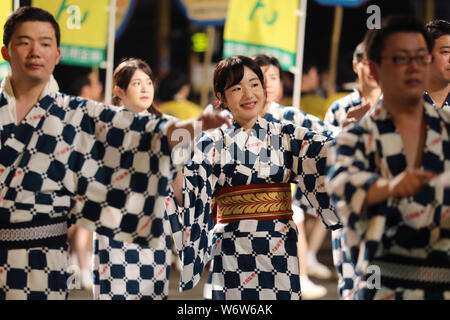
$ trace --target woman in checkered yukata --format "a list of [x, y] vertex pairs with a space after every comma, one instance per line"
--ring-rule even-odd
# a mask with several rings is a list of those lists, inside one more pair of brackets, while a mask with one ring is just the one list
[[[164, 299], [168, 298], [170, 267], [172, 256], [172, 243], [168, 219], [164, 219], [162, 225], [164, 232], [155, 248], [131, 243], [117, 241], [105, 236], [94, 233], [94, 260], [93, 264], [94, 282], [94, 299], [105, 300], [128, 299], [126, 300]], [[155, 78], [151, 69], [147, 63], [139, 59], [132, 58], [122, 61], [113, 73], [113, 104], [118, 105], [140, 114], [152, 113], [153, 114], [162, 114], [153, 104]]]
[[[212, 283], [212, 299], [300, 299], [299, 265], [297, 255], [297, 231], [292, 219], [290, 182], [298, 183], [308, 199], [331, 227], [338, 224], [323, 185], [327, 149], [333, 139], [294, 125], [270, 122], [258, 115], [266, 103], [266, 94], [262, 71], [250, 57], [236, 56], [221, 61], [214, 71], [214, 91], [222, 106], [233, 114], [232, 128], [221, 128], [205, 132], [196, 141], [191, 161], [183, 169], [184, 182], [182, 199], [176, 199], [181, 205], [176, 211], [168, 210], [174, 238], [182, 263], [180, 290], [192, 289], [198, 282], [207, 262], [213, 258]], [[215, 196], [215, 204], [210, 203]]]

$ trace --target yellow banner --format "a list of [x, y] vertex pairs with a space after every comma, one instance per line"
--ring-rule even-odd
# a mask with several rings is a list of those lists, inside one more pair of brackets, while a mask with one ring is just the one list
[[84, 65], [98, 65], [105, 60], [107, 42], [109, 11], [108, 13], [109, 0], [33, 0], [31, 5], [42, 8], [52, 13], [59, 24], [61, 31], [61, 48], [62, 52], [61, 63]]
[[[12, 1], [1, 1], [0, 4], [0, 37], [3, 47], [3, 27], [5, 23], [8, 16], [12, 11], [13, 10]], [[1, 55], [0, 56], [0, 81], [6, 76], [9, 71], [9, 64], [3, 59]]]
[[246, 55], [248, 56], [259, 53], [264, 53], [277, 57], [284, 69], [288, 68], [295, 65], [295, 57], [297, 45], [298, 21], [298, 17], [295, 12], [299, 8], [300, 0], [230, 0], [224, 32], [224, 57], [236, 55]]

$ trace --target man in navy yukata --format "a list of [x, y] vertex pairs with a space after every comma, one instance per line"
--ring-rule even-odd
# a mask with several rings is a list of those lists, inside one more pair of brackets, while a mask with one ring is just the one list
[[449, 138], [450, 114], [447, 110], [436, 108], [423, 100], [423, 93], [427, 85], [430, 68], [433, 42], [423, 23], [414, 17], [400, 16], [385, 20], [381, 29], [369, 31], [366, 38], [367, 52], [371, 73], [379, 84], [383, 94], [383, 101], [369, 114], [340, 134], [329, 154], [328, 191], [347, 228], [347, 238], [355, 269], [361, 280], [357, 285], [357, 299], [450, 299], [449, 259], [450, 195], [446, 174], [450, 169]]
[[[175, 130], [180, 129], [194, 137], [194, 120], [179, 121], [175, 118], [163, 115], [139, 116], [133, 112], [60, 93], [52, 73], [61, 56], [59, 26], [51, 14], [42, 9], [26, 6], [18, 9], [9, 16], [4, 28], [2, 56], [11, 65], [11, 72], [2, 83], [0, 100], [0, 299], [66, 299], [68, 291], [67, 252], [67, 226], [69, 217], [78, 225], [121, 241], [136, 242], [152, 246], [161, 235], [165, 199], [168, 193], [168, 187], [183, 164], [174, 164], [170, 151], [181, 141], [170, 138]], [[205, 130], [222, 125], [229, 121], [217, 115], [203, 115], [199, 117]]]

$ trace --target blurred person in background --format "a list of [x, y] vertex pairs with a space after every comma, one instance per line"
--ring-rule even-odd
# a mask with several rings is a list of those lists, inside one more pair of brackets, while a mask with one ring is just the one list
[[[325, 123], [337, 126], [344, 127], [359, 120], [362, 117], [381, 99], [381, 90], [377, 82], [370, 72], [369, 63], [367, 59], [366, 48], [365, 42], [360, 42], [354, 50], [352, 66], [357, 78], [356, 82], [357, 86], [352, 93], [338, 100], [331, 105], [325, 117]], [[350, 249], [347, 243], [346, 234], [346, 227], [338, 230], [332, 231], [332, 239], [333, 259], [334, 265], [338, 273], [338, 295], [339, 299], [348, 300], [354, 299], [355, 292], [354, 287], [357, 280], [356, 274], [351, 260]], [[353, 116], [349, 118], [347, 116], [350, 110], [354, 111]]]
[[301, 92], [301, 109], [306, 113], [313, 115], [322, 120], [323, 120], [326, 112], [325, 107], [326, 109], [325, 103], [326, 99], [322, 96], [317, 93], [320, 85], [320, 81], [318, 67], [313, 61], [309, 61], [305, 59], [302, 71]]
[[441, 107], [450, 108], [450, 22], [443, 20], [436, 20], [427, 24], [427, 29], [434, 40], [434, 44], [432, 53], [433, 57], [433, 61], [430, 67], [430, 76], [428, 85], [425, 94], [425, 100], [437, 107]]
[[188, 100], [190, 93], [191, 87], [188, 75], [184, 72], [180, 70], [172, 70], [171, 72], [161, 79], [159, 86], [157, 95], [158, 101], [158, 107], [160, 111], [166, 114], [171, 115], [183, 120], [198, 117], [203, 111], [202, 107]]
[[[163, 227], [164, 235], [155, 247], [150, 247], [136, 244], [117, 241], [105, 236], [95, 233], [94, 240], [94, 260], [93, 264], [94, 286], [94, 300], [164, 300], [168, 298], [169, 280], [172, 255], [172, 244], [168, 219], [163, 219]], [[153, 104], [155, 78], [149, 65], [143, 60], [130, 58], [123, 61], [114, 69], [113, 80], [113, 95], [112, 104], [121, 106], [139, 114], [162, 114]]]

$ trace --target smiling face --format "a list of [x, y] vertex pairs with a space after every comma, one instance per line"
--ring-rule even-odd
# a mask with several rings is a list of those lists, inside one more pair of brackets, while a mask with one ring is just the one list
[[31, 83], [46, 83], [49, 79], [56, 65], [59, 61], [61, 52], [57, 45], [55, 31], [49, 22], [32, 21], [18, 23], [11, 37], [8, 47], [2, 47], [2, 55], [5, 60], [9, 62], [12, 72], [12, 81]]
[[239, 123], [243, 128], [248, 129], [252, 128], [257, 119], [258, 115], [265, 105], [266, 99], [266, 94], [263, 85], [255, 72], [246, 66], [244, 66], [244, 70], [243, 76], [240, 82], [226, 89], [224, 98], [219, 92], [219, 97], [223, 105], [229, 109], [233, 116], [233, 119]]
[[153, 101], [154, 95], [154, 86], [153, 82], [150, 77], [146, 73], [139, 69], [137, 69], [131, 78], [126, 91], [116, 85], [114, 89], [116, 94], [122, 101], [122, 103], [126, 108], [138, 113], [145, 112], [151, 105]]

